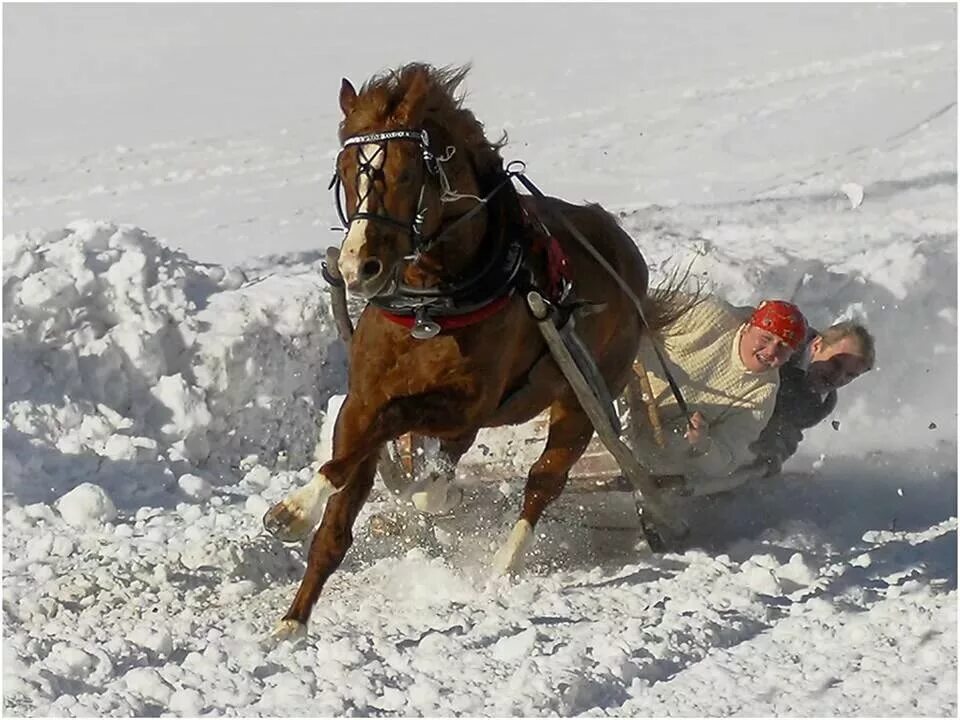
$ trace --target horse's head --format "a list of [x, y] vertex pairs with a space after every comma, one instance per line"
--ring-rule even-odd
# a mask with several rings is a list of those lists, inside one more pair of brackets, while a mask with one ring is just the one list
[[[338, 188], [337, 200], [346, 229], [338, 266], [349, 290], [368, 298], [392, 293], [402, 278], [404, 261], [422, 260], [443, 223], [444, 210], [461, 202], [475, 204], [475, 199], [457, 197], [478, 195], [478, 180], [474, 171], [476, 147], [494, 149], [483, 137], [481, 126], [452, 94], [467, 70], [438, 70], [414, 63], [387, 75], [370, 80], [358, 93], [346, 78], [342, 82], [339, 101], [344, 116], [340, 128], [341, 149], [337, 161], [335, 183], [343, 187], [343, 208]], [[485, 220], [481, 212], [461, 229], [476, 231]], [[470, 252], [461, 242], [460, 253]]]

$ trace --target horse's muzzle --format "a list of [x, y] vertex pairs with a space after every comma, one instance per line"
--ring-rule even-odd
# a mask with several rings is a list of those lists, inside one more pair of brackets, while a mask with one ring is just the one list
[[378, 260], [366, 260], [362, 265], [355, 279], [347, 284], [347, 289], [351, 294], [360, 296], [368, 300], [384, 295], [390, 295], [396, 291], [397, 285], [395, 273], [383, 271], [382, 263]]
[[368, 258], [362, 262], [358, 270], [358, 274], [357, 279], [358, 283], [365, 285], [371, 285], [376, 283], [380, 278], [383, 273], [383, 265], [381, 261], [375, 258]]

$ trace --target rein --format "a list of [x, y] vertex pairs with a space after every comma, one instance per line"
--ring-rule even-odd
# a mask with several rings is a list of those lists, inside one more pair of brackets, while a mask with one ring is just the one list
[[[420, 147], [423, 163], [428, 174], [437, 178], [441, 188], [440, 199], [443, 204], [466, 198], [474, 199], [478, 204], [430, 237], [424, 237], [422, 232], [427, 210], [423, 204], [426, 183], [421, 184], [416, 214], [409, 224], [382, 213], [357, 212], [348, 218], [344, 212], [341, 197], [342, 180], [335, 169], [327, 190], [333, 190], [336, 209], [345, 230], [349, 230], [350, 225], [357, 220], [363, 219], [390, 224], [409, 232], [413, 240], [414, 254], [408, 258], [415, 261], [437, 243], [445, 241], [455, 228], [473, 217], [484, 208], [493, 196], [510, 181], [510, 173], [484, 197], [458, 193], [452, 190], [442, 164], [449, 161], [455, 153], [455, 147], [448, 146], [443, 156], [436, 156], [430, 148], [430, 139], [426, 130], [408, 130], [404, 129], [353, 136], [343, 141], [340, 153], [352, 146], [359, 145], [377, 144], [378, 148], [374, 156], [384, 150], [386, 142], [390, 140], [404, 140], [416, 142]], [[361, 160], [361, 167], [372, 164], [372, 158]]]
[[[358, 212], [349, 218], [345, 215], [341, 201], [342, 182], [336, 167], [328, 189], [333, 189], [337, 212], [347, 231], [352, 223], [359, 219], [390, 224], [410, 232], [414, 253], [403, 258], [416, 264], [422, 254], [437, 244], [449, 240], [453, 230], [479, 213], [500, 190], [516, 179], [538, 200], [545, 201], [547, 196], [525, 175], [525, 165], [521, 160], [509, 163], [500, 182], [483, 197], [459, 194], [451, 189], [442, 164], [453, 157], [456, 148], [448, 146], [443, 156], [438, 156], [430, 149], [430, 139], [426, 129], [400, 129], [353, 136], [343, 141], [340, 154], [353, 145], [358, 146], [358, 170], [367, 172], [372, 186], [375, 173], [382, 173], [381, 169], [373, 168], [373, 160], [377, 154], [386, 152], [386, 143], [393, 139], [418, 143], [426, 173], [437, 178], [441, 189], [441, 204], [471, 197], [478, 202], [475, 206], [430, 237], [424, 237], [422, 232], [428, 210], [424, 205], [425, 178], [421, 184], [416, 213], [409, 225], [386, 214]], [[443, 327], [428, 317], [428, 310], [451, 316], [467, 316], [470, 321], [489, 316], [489, 306], [502, 307], [512, 291], [524, 254], [517, 241], [513, 240], [502, 255], [492, 257], [481, 269], [466, 280], [451, 286], [431, 288], [417, 288], [401, 284], [398, 262], [391, 295], [369, 299], [398, 322], [412, 327], [411, 335], [419, 339], [428, 339], [440, 333]], [[617, 283], [622, 291], [631, 301], [644, 325], [651, 329], [640, 301], [626, 282], [590, 243], [568, 218], [545, 202], [541, 204], [549, 216], [562, 224], [594, 259]], [[471, 307], [457, 312], [455, 300], [480, 284], [506, 260], [509, 266], [502, 269], [505, 280], [496, 293]], [[651, 343], [673, 394], [688, 423], [692, 426], [690, 410], [651, 331]], [[378, 149], [370, 159], [363, 157], [362, 146], [376, 144]], [[366, 198], [359, 198], [359, 176], [358, 171], [358, 206]]]
[[[566, 216], [550, 207], [548, 203], [543, 203], [543, 206], [551, 217], [559, 221], [573, 236], [612, 277], [618, 284], [622, 292], [631, 300], [643, 323], [650, 331], [650, 325], [643, 310], [641, 302], [629, 286], [615, 270], [590, 243]], [[669, 369], [651, 329], [649, 335], [651, 343], [673, 394], [688, 423], [692, 426], [691, 415], [687, 404], [677, 383]], [[538, 187], [521, 172], [515, 174], [520, 183], [531, 192], [531, 194], [540, 200], [546, 200], [546, 197]]]

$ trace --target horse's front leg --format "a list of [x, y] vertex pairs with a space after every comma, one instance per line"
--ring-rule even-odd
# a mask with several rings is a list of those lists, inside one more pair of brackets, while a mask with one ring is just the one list
[[533, 540], [533, 528], [548, 505], [560, 496], [566, 484], [570, 470], [588, 446], [594, 430], [586, 414], [570, 393], [566, 393], [551, 406], [550, 423], [546, 445], [540, 457], [530, 470], [525, 488], [521, 516], [506, 542], [494, 557], [493, 565], [495, 573], [504, 574], [517, 570], [523, 556]]
[[[326, 580], [339, 565], [352, 542], [352, 526], [372, 487], [380, 450], [385, 442], [409, 431], [421, 429], [417, 423], [426, 423], [427, 429], [436, 418], [450, 418], [446, 406], [450, 398], [442, 392], [392, 400], [369, 415], [362, 402], [352, 402], [349, 396], [342, 407], [335, 426], [333, 458], [322, 466], [306, 492], [297, 491], [268, 512], [264, 522], [289, 515], [291, 499], [329, 499], [322, 515], [322, 521], [311, 543], [306, 571], [293, 603], [274, 633], [279, 639], [305, 633], [306, 622]], [[317, 512], [316, 507], [296, 508], [308, 520]]]
[[403, 432], [402, 419], [391, 413], [385, 419], [382, 413], [369, 414], [363, 404], [352, 400], [349, 394], [339, 412], [334, 431], [333, 458], [323, 465], [308, 484], [294, 491], [275, 504], [264, 516], [263, 525], [268, 532], [284, 542], [292, 542], [304, 539], [320, 520], [328, 499], [343, 489], [361, 462], [371, 455], [376, 455], [383, 443]]
[[378, 454], [371, 454], [355, 470], [346, 486], [331, 497], [324, 510], [322, 521], [314, 536], [308, 555], [307, 567], [293, 602], [274, 632], [274, 636], [280, 639], [303, 636], [311, 612], [327, 579], [339, 566], [353, 542], [352, 528], [358, 514], [368, 496], [374, 481]]
[[308, 618], [326, 580], [341, 563], [353, 540], [352, 530], [353, 524], [372, 487], [380, 450], [385, 442], [408, 430], [409, 418], [401, 404], [389, 404], [371, 412], [366, 405], [348, 397], [339, 413], [334, 431], [332, 459], [324, 463], [308, 485], [292, 493], [274, 506], [264, 517], [264, 526], [280, 538], [301, 537], [310, 531], [322, 515], [322, 520], [310, 546], [305, 573], [291, 607], [274, 632], [276, 638], [294, 637], [304, 633]]

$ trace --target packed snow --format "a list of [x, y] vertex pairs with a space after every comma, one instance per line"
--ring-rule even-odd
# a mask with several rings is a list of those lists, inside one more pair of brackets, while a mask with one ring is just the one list
[[[540, 5], [10, 6], [4, 7], [3, 474], [3, 698], [8, 716], [406, 715], [421, 716], [957, 715], [957, 40], [955, 5], [544, 6]], [[707, 288], [738, 304], [775, 296], [795, 300], [818, 328], [843, 318], [862, 318], [877, 337], [878, 365], [842, 392], [835, 415], [809, 433], [782, 479], [683, 503], [693, 536], [663, 555], [652, 555], [641, 539], [629, 495], [575, 485], [547, 512], [525, 571], [515, 579], [490, 577], [489, 560], [516, 520], [526, 471], [543, 442], [535, 425], [483, 432], [460, 469], [464, 503], [447, 518], [424, 518], [378, 484], [355, 529], [356, 543], [317, 603], [305, 640], [275, 643], [268, 634], [291, 600], [304, 568], [305, 546], [285, 546], [262, 532], [261, 516], [272, 503], [308, 480], [327, 450], [348, 370], [318, 266], [338, 220], [325, 189], [335, 151], [339, 77], [360, 83], [373, 72], [414, 60], [473, 64], [467, 102], [494, 137], [509, 132], [504, 157], [526, 159], [530, 176], [550, 194], [603, 202], [636, 240], [658, 278], [687, 265]]]

